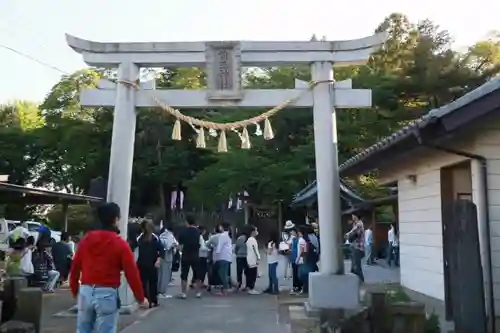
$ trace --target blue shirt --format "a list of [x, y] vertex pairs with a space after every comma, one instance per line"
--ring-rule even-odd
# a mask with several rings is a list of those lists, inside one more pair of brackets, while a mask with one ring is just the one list
[[291, 250], [290, 259], [292, 263], [295, 263], [296, 260], [298, 255], [298, 237], [294, 237], [292, 240], [291, 246]]

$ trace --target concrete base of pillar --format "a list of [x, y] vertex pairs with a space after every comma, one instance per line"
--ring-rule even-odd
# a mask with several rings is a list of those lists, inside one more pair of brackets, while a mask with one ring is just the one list
[[127, 281], [123, 273], [121, 279], [121, 284], [118, 291], [121, 303], [120, 314], [130, 314], [134, 312], [138, 309], [138, 305], [135, 299]]
[[120, 310], [120, 314], [122, 315], [126, 315], [131, 314], [138, 310], [138, 304], [136, 303], [131, 303], [133, 304], [123, 305], [121, 306]]
[[342, 275], [336, 275], [320, 273], [309, 273], [309, 288], [308, 307], [312, 312], [315, 309], [337, 309], [354, 310], [360, 307], [360, 284], [359, 279], [356, 275], [349, 273]]

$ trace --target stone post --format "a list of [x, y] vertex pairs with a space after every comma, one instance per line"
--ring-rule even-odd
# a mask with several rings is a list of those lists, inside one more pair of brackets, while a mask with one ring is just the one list
[[[119, 224], [120, 234], [125, 240], [127, 237], [127, 231], [132, 173], [134, 150], [136, 123], [135, 102], [136, 88], [120, 81], [130, 81], [134, 82], [138, 79], [139, 71], [138, 66], [132, 63], [127, 62], [119, 64], [118, 73], [118, 82], [116, 92], [116, 98], [114, 114], [110, 160], [107, 197], [107, 202], [114, 202], [119, 205], [121, 212], [121, 218]], [[123, 276], [119, 292], [121, 300], [123, 311], [127, 312], [135, 309], [135, 301], [126, 281]]]
[[334, 108], [333, 74], [332, 63], [328, 62], [314, 62], [311, 68], [312, 80], [319, 83], [313, 88], [313, 96], [314, 102], [313, 109], [317, 186], [319, 226], [321, 241], [320, 264], [320, 272], [309, 274], [309, 296], [307, 305], [309, 309], [319, 309], [323, 308], [336, 309], [356, 309], [359, 305], [359, 279], [352, 274], [344, 275], [344, 265], [342, 251], [341, 204], [340, 203], [340, 183], [338, 167], [338, 154], [337, 139], [336, 116]]
[[321, 232], [322, 247], [320, 255], [321, 266], [320, 271], [326, 274], [343, 274], [344, 270], [343, 262], [341, 255], [340, 241], [341, 237], [340, 186], [338, 166], [337, 132], [335, 110], [333, 106], [333, 74], [332, 63], [326, 62], [312, 64], [312, 80], [320, 82], [313, 89], [314, 104], [313, 108], [317, 187], [319, 228]]

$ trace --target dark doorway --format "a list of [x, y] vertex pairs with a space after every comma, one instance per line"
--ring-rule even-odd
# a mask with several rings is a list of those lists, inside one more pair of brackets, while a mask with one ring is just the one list
[[442, 214], [443, 256], [445, 298], [446, 320], [454, 320], [456, 328], [460, 327], [466, 331], [474, 326], [476, 332], [485, 332], [485, 325], [478, 325], [478, 321], [486, 323], [484, 288], [484, 283], [479, 246], [479, 237], [477, 221], [477, 211], [472, 199], [472, 181], [470, 160], [441, 169], [441, 192]]
[[452, 225], [452, 212], [453, 202], [458, 199], [470, 199], [472, 202], [472, 185], [471, 164], [469, 160], [464, 162], [441, 168], [440, 176], [441, 192], [442, 233], [443, 237], [443, 261], [444, 279], [445, 297], [446, 319], [452, 321], [452, 310], [450, 274], [449, 259], [450, 251], [453, 251], [453, 242], [450, 238], [447, 229], [450, 229]]

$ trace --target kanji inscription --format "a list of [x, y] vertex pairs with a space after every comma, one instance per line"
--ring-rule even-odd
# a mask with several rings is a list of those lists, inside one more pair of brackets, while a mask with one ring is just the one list
[[232, 50], [228, 48], [226, 49], [221, 48], [215, 52], [216, 56], [213, 68], [215, 72], [214, 74], [216, 78], [216, 90], [233, 90], [233, 79], [232, 75], [233, 70], [232, 57]]
[[218, 100], [238, 100], [242, 98], [241, 83], [241, 55], [239, 43], [233, 42], [214, 42], [212, 43], [207, 43], [206, 52], [206, 63], [208, 86], [208, 98]]

